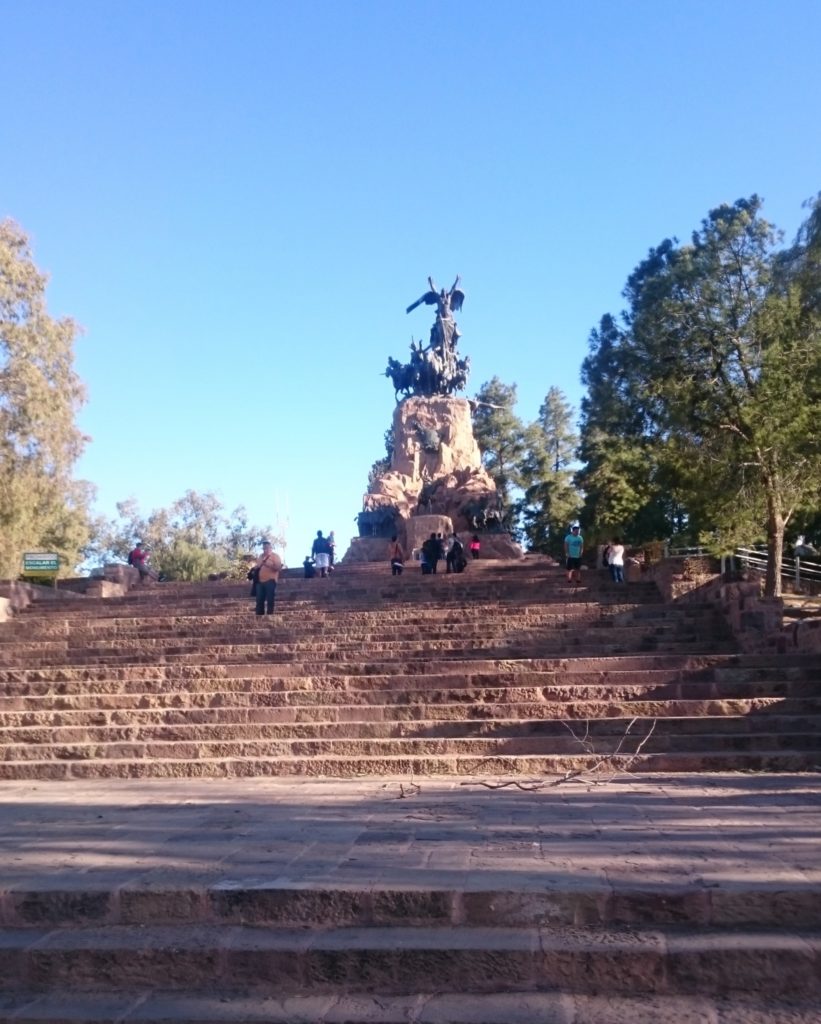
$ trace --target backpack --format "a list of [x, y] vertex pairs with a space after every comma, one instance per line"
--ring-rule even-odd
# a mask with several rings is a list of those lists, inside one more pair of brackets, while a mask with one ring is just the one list
[[128, 556], [127, 563], [129, 566], [133, 566], [133, 552], [129, 552]]

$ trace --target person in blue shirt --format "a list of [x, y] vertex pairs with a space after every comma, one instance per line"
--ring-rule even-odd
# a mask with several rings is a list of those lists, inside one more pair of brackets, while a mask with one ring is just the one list
[[566, 557], [567, 579], [568, 583], [575, 581], [578, 585], [581, 581], [580, 573], [582, 556], [584, 548], [584, 541], [581, 535], [579, 525], [573, 525], [564, 540], [564, 548]]

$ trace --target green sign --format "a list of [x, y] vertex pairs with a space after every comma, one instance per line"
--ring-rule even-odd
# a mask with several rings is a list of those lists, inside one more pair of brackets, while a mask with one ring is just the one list
[[24, 553], [23, 558], [23, 575], [32, 576], [40, 575], [47, 576], [55, 576], [59, 570], [59, 555], [52, 553], [38, 553]]

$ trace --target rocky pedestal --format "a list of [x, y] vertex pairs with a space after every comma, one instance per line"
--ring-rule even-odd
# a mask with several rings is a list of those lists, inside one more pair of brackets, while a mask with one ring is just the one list
[[[470, 535], [477, 529], [475, 517], [493, 517], [499, 508], [495, 483], [482, 464], [480, 451], [473, 434], [469, 402], [465, 399], [447, 396], [410, 396], [397, 405], [393, 419], [394, 450], [389, 469], [372, 484], [363, 505], [365, 512], [373, 512], [383, 507], [394, 507], [397, 511], [396, 531], [408, 554], [433, 532], [445, 534], [454, 530], [461, 535]], [[486, 545], [489, 557], [521, 557], [521, 549], [504, 534], [496, 534], [497, 541]], [[345, 558], [349, 561], [370, 560], [360, 539], [354, 541]], [[416, 521], [429, 517], [441, 524], [423, 526]]]
[[450, 517], [437, 515], [420, 515], [405, 521], [405, 540], [408, 558], [412, 556], [413, 552], [421, 549], [423, 543], [433, 534], [441, 534], [446, 539], [453, 531], [453, 525]]

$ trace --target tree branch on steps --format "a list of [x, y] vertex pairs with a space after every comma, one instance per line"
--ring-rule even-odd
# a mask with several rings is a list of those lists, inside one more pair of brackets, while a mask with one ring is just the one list
[[[461, 786], [479, 786], [493, 790], [504, 789], [512, 786], [523, 791], [534, 791], [547, 787], [555, 787], [571, 781], [584, 781], [595, 785], [611, 781], [619, 775], [633, 775], [632, 768], [647, 743], [653, 734], [657, 724], [657, 719], [653, 719], [648, 730], [638, 743], [634, 751], [623, 765], [616, 764], [615, 759], [621, 755], [625, 742], [639, 719], [634, 717], [628, 724], [614, 751], [599, 756], [594, 740], [590, 736], [590, 719], [585, 720], [584, 735], [578, 735], [567, 721], [560, 720], [563, 725], [587, 754], [599, 757], [591, 767], [566, 772], [563, 776], [556, 779], [542, 781], [532, 780], [521, 782], [517, 780], [493, 781], [473, 780], [461, 782]], [[611, 769], [606, 777], [602, 778], [599, 771], [604, 765]], [[486, 758], [478, 767], [493, 758]]]

